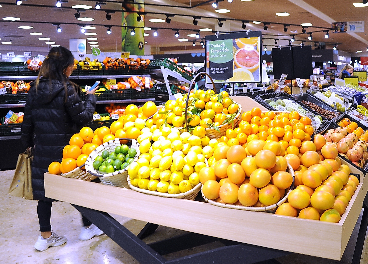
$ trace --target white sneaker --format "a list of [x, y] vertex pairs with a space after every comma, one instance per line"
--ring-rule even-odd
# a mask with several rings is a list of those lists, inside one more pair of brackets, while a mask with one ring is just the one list
[[82, 227], [79, 237], [80, 240], [88, 240], [96, 236], [99, 236], [105, 233], [97, 227], [93, 224], [92, 224], [88, 227]]
[[52, 232], [51, 236], [48, 238], [44, 238], [40, 235], [38, 238], [37, 242], [35, 243], [34, 248], [39, 251], [43, 251], [49, 248], [49, 247], [60, 246], [66, 243], [67, 241], [67, 239], [66, 238], [62, 236], [58, 236], [56, 233]]

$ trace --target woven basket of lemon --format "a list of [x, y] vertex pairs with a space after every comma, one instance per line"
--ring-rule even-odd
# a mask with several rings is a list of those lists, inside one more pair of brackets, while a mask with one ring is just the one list
[[[140, 154], [139, 158], [128, 167], [128, 184], [131, 189], [143, 193], [168, 198], [173, 198], [194, 200], [200, 190], [201, 183], [199, 181], [198, 173], [202, 168], [207, 166], [206, 159], [202, 152], [201, 139], [187, 132], [180, 133], [179, 128], [167, 126], [163, 126], [159, 129], [156, 129], [154, 133], [143, 134], [138, 138]], [[185, 145], [188, 145], [188, 151], [184, 151]]]
[[[283, 156], [276, 156], [273, 151], [267, 149], [263, 149], [257, 152], [255, 150], [252, 156], [248, 156], [243, 147], [239, 145], [234, 145], [227, 150], [227, 159], [221, 159], [215, 162], [213, 167], [207, 167], [201, 170], [199, 174], [200, 180], [203, 184], [201, 189], [202, 195], [206, 202], [217, 206], [234, 209], [263, 212], [275, 212], [288, 198], [288, 196], [294, 187], [294, 181], [295, 177], [293, 168]], [[256, 140], [251, 144], [258, 144]], [[256, 150], [257, 146], [251, 148]]]
[[99, 146], [93, 151], [91, 153], [87, 159], [85, 165], [87, 172], [99, 178], [103, 184], [115, 186], [120, 187], [127, 187], [127, 167], [136, 160], [138, 159], [139, 153], [139, 147], [137, 141], [133, 139], [124, 138], [124, 139], [115, 138], [114, 140], [111, 140]]
[[[215, 87], [212, 78], [206, 73], [199, 73], [194, 78], [191, 84], [187, 97], [184, 118], [185, 116], [184, 126], [184, 130], [189, 131], [193, 130], [197, 126], [201, 126], [205, 128], [206, 134], [210, 139], [219, 138], [225, 135], [227, 129], [236, 127], [241, 118], [241, 114], [242, 110], [241, 105], [232, 100], [227, 92], [223, 91], [218, 94], [215, 93]], [[213, 90], [206, 90], [208, 91], [199, 90], [192, 92], [197, 77], [202, 74], [206, 74], [212, 82], [213, 86]]]

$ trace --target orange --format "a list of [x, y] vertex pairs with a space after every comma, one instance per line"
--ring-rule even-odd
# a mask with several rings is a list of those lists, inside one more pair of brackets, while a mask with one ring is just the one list
[[271, 175], [269, 171], [265, 169], [261, 168], [258, 168], [251, 173], [250, 178], [250, 184], [258, 188], [262, 188], [268, 184], [271, 180]]
[[226, 181], [220, 188], [220, 190], [219, 195], [221, 200], [225, 203], [229, 204], [233, 204], [237, 202], [238, 200], [238, 192], [239, 188], [236, 184]]
[[239, 124], [239, 129], [240, 127], [241, 131], [248, 135], [250, 135], [252, 131], [251, 125], [248, 122], [242, 121]]
[[255, 124], [259, 126], [260, 124], [261, 118], [258, 116], [253, 116], [251, 120], [251, 124]]
[[138, 128], [134, 127], [130, 127], [126, 132], [126, 137], [132, 139], [137, 139], [138, 137], [141, 133], [141, 132]]
[[214, 170], [214, 168], [210, 167], [204, 167], [200, 170], [199, 174], [199, 178], [201, 183], [204, 184], [206, 181], [211, 180], [216, 180], [216, 176]]
[[229, 139], [225, 136], [221, 136], [223, 137], [219, 137], [221, 138], [217, 140], [220, 142], [222, 142], [227, 143]]
[[250, 122], [252, 117], [251, 111], [247, 111], [243, 113], [242, 112], [241, 119], [244, 121]]
[[284, 203], [280, 205], [275, 212], [276, 215], [281, 215], [295, 217], [298, 215], [298, 211], [288, 203]]
[[317, 209], [316, 209], [312, 207], [308, 207], [303, 209], [299, 212], [299, 213], [298, 217], [303, 219], [318, 220], [320, 219], [320, 215]]
[[179, 106], [175, 106], [172, 111], [176, 116], [181, 116], [183, 112], [183, 109]]
[[223, 159], [216, 161], [214, 165], [214, 170], [216, 177], [220, 178], [220, 179], [228, 177], [227, 176], [227, 169], [231, 163], [226, 159]]
[[[127, 115], [126, 115], [125, 119], [125, 123], [130, 122], [134, 122], [137, 118], [137, 116], [133, 114], [129, 114]], [[159, 114], [158, 116], [160, 116]]]
[[308, 207], [308, 206], [310, 203], [310, 195], [305, 191], [301, 189], [295, 189], [291, 191], [288, 196], [288, 201], [290, 204], [292, 206], [297, 209], [302, 209]]
[[226, 159], [227, 157], [227, 152], [230, 148], [230, 147], [226, 145], [221, 145], [223, 146], [218, 146], [215, 148], [213, 156], [217, 161], [222, 159]]
[[275, 141], [278, 142], [279, 140], [277, 136], [273, 134], [269, 134], [271, 135], [268, 135], [267, 140]]
[[257, 188], [252, 185], [249, 183], [245, 183], [240, 186], [238, 192], [238, 199], [240, 203], [244, 206], [252, 206], [256, 204], [258, 200], [258, 196], [259, 197]]
[[290, 126], [292, 127], [297, 123], [300, 121], [297, 119], [290, 119]]
[[70, 158], [77, 159], [78, 157], [81, 153], [81, 148], [80, 150], [79, 146], [75, 145], [70, 145], [70, 146], [67, 151], [66, 156], [68, 158]]
[[298, 169], [300, 165], [300, 161], [299, 157], [295, 154], [287, 154], [285, 157], [287, 161], [294, 170], [297, 170]]
[[304, 140], [305, 136], [305, 132], [301, 129], [295, 129], [293, 132], [293, 137], [296, 139]]
[[240, 185], [244, 181], [246, 176], [244, 171], [241, 165], [237, 163], [231, 163], [227, 168], [227, 175], [230, 180], [232, 183]]
[[300, 117], [299, 113], [297, 111], [293, 111], [289, 113], [289, 119], [297, 119], [297, 121]]
[[[261, 140], [257, 139], [249, 142], [247, 146], [247, 149], [252, 156], [255, 156], [258, 152], [262, 150], [266, 143], [264, 140]], [[250, 137], [251, 136], [248, 136], [248, 140]]]
[[238, 109], [239, 109], [239, 105], [235, 103], [232, 103], [228, 108], [228, 110], [227, 108], [229, 114], [232, 114], [237, 113]]
[[307, 151], [316, 151], [316, 147], [314, 143], [311, 141], [303, 141], [301, 146], [299, 150], [301, 154], [303, 154]]
[[110, 128], [107, 127], [107, 126], [104, 126], [100, 127], [97, 133], [97, 134], [101, 141], [102, 141], [104, 136], [108, 134], [110, 134]]
[[290, 131], [288, 131], [284, 129], [283, 141], [284, 140], [288, 142], [293, 138], [293, 133]]
[[306, 151], [301, 157], [301, 162], [304, 166], [309, 167], [320, 162], [320, 157], [318, 153], [314, 151]]
[[301, 140], [296, 138], [294, 138], [289, 141], [289, 146], [294, 146], [298, 148], [301, 146]]
[[[115, 138], [127, 138], [126, 133], [123, 129], [118, 129], [120, 130], [117, 130], [115, 134]], [[93, 141], [92, 143], [94, 143]], [[99, 145], [98, 143], [97, 145]], [[102, 144], [102, 141], [101, 142]]]
[[97, 136], [99, 135], [94, 135], [94, 136], [91, 143], [98, 145], [101, 145], [103, 143], [102, 140]]
[[264, 125], [260, 125], [258, 128], [259, 132], [263, 132], [263, 131], [267, 132], [269, 128], [268, 126]]
[[288, 118], [289, 117], [283, 117], [279, 120], [281, 120], [282, 124], [283, 127], [290, 124], [290, 122]]
[[285, 125], [284, 127], [285, 133], [287, 131], [292, 132], [293, 130], [292, 126], [290, 125]]
[[310, 125], [306, 125], [305, 128], [305, 132], [310, 135], [312, 135], [314, 132], [314, 128]]
[[245, 147], [243, 147], [239, 145], [235, 145], [230, 147], [229, 147], [226, 153], [226, 156], [227, 160], [231, 163], [236, 163], [240, 164], [245, 157], [247, 157], [247, 154], [244, 148]]
[[218, 102], [216, 102], [212, 104], [212, 108], [215, 112], [216, 113], [222, 113], [223, 107], [224, 106], [220, 103]]
[[253, 157], [247, 156], [249, 157], [244, 158], [242, 162], [241, 161], [241, 165], [246, 174], [247, 177], [251, 177], [250, 176], [257, 168], [257, 166], [255, 162], [255, 158]]
[[80, 148], [84, 145], [84, 141], [82, 137], [78, 134], [74, 134], [70, 139], [69, 141], [69, 145], [76, 145]]
[[93, 130], [89, 127], [83, 127], [80, 131], [79, 133], [82, 138], [83, 138], [84, 142], [91, 142], [93, 138], [94, 134]]
[[320, 221], [324, 221], [328, 222], [337, 223], [340, 221], [341, 217], [339, 213], [336, 209], [328, 209], [330, 210], [326, 210], [322, 215], [321, 214]]
[[252, 134], [248, 136], [247, 139], [247, 143], [248, 143], [254, 140], [259, 140], [259, 139], [258, 135]]
[[237, 138], [240, 144], [243, 144], [247, 142], [247, 135], [245, 133], [241, 132], [239, 133], [238, 133], [236, 138]]
[[266, 141], [268, 136], [268, 132], [266, 131], [260, 131], [258, 134], [258, 138], [261, 140]]
[[116, 131], [120, 129], [123, 129], [124, 125], [124, 123], [120, 121], [117, 120], [113, 122], [110, 126], [110, 133], [114, 135], [115, 135]]
[[273, 134], [274, 134], [278, 137], [283, 137], [285, 133], [284, 129], [281, 127], [275, 127], [273, 130]]
[[259, 191], [259, 200], [263, 205], [268, 206], [277, 203], [280, 199], [280, 192], [278, 188], [275, 185], [269, 184], [260, 190]]
[[309, 170], [304, 171], [302, 176], [302, 180], [303, 184], [313, 189], [321, 185], [322, 181], [321, 175], [317, 172], [318, 171], [307, 169]]
[[226, 120], [226, 116], [224, 114], [220, 113], [216, 114], [215, 117], [214, 122], [218, 122], [220, 125], [224, 123], [223, 122]]
[[228, 129], [227, 128], [226, 133], [227, 138], [232, 139], [230, 138], [235, 138], [237, 136], [236, 132], [232, 129]]
[[261, 117], [261, 113], [262, 113], [261, 109], [257, 107], [255, 107], [251, 109], [251, 114], [254, 118], [254, 116], [258, 116]]
[[61, 174], [60, 166], [61, 166], [60, 162], [51, 162], [49, 166], [48, 167], [48, 171], [51, 175], [52, 174], [58, 175]]
[[84, 154], [88, 155], [94, 150], [98, 147], [98, 145], [91, 143], [86, 143], [82, 148], [82, 154]]
[[271, 141], [266, 141], [265, 146], [264, 144], [263, 150], [268, 150], [272, 151], [275, 155], [280, 155], [281, 153], [281, 144], [279, 142]]
[[329, 159], [334, 159], [336, 158], [338, 154], [338, 150], [336, 144], [329, 142], [328, 142], [321, 148], [321, 152], [324, 158]]
[[299, 148], [295, 146], [291, 145], [287, 147], [286, 152], [289, 154], [293, 154], [298, 155], [299, 153]]
[[203, 195], [207, 198], [211, 200], [214, 200], [218, 198], [219, 197], [220, 187], [220, 183], [215, 180], [208, 180], [203, 184], [202, 191]]
[[84, 154], [82, 154], [78, 156], [77, 161], [77, 166], [79, 167], [85, 164], [86, 161], [88, 157], [88, 155]]
[[300, 118], [300, 122], [304, 124], [305, 125], [311, 125], [311, 119], [309, 117], [303, 116]]
[[67, 173], [73, 170], [77, 167], [77, 163], [75, 159], [71, 158], [64, 158], [61, 163], [62, 171], [65, 173]]
[[260, 122], [261, 125], [266, 125], [267, 126], [271, 120], [270, 118], [266, 116], [267, 117], [263, 117]]
[[133, 104], [129, 104], [126, 108], [125, 111], [125, 115], [131, 115], [129, 114], [133, 115], [138, 116], [139, 110], [137, 106]]
[[227, 97], [225, 97], [224, 99], [223, 97], [222, 103], [223, 107], [228, 108], [233, 102], [231, 98]]
[[252, 134], [257, 134], [259, 130], [259, 126], [256, 124], [253, 123], [251, 124]]
[[227, 145], [230, 146], [239, 145], [239, 142], [237, 138], [232, 138], [228, 140]]

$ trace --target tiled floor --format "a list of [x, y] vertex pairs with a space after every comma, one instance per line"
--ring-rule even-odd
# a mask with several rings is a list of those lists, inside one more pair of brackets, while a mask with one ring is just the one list
[[[0, 178], [1, 182], [0, 189], [0, 246], [0, 263], [39, 264], [76, 264], [83, 263], [92, 264], [96, 263], [115, 264], [122, 263], [129, 264], [138, 262], [108, 237], [105, 235], [86, 241], [79, 241], [78, 237], [81, 225], [80, 213], [69, 204], [62, 202], [56, 202], [53, 207], [52, 222], [53, 228], [56, 233], [66, 236], [68, 240], [67, 244], [59, 247], [51, 248], [43, 252], [37, 252], [33, 247], [38, 235], [38, 221], [36, 213], [36, 201], [29, 201], [14, 197], [9, 196], [7, 193], [12, 177], [13, 171], [0, 171]], [[357, 232], [357, 227], [356, 227], [346, 249], [341, 261], [336, 261], [324, 259], [297, 254], [292, 254], [276, 259], [280, 264], [326, 264], [339, 263], [344, 264], [351, 263]], [[165, 227], [159, 227], [154, 234], [144, 240], [147, 243], [155, 241], [181, 233], [181, 231]], [[139, 233], [145, 223], [140, 221], [113, 215], [116, 219], [135, 234]], [[361, 263], [368, 263], [368, 250], [364, 250], [363, 253]], [[186, 252], [179, 252], [164, 257], [169, 258], [175, 258], [175, 256], [189, 254]], [[205, 249], [216, 247], [216, 245], [211, 244], [201, 247]]]

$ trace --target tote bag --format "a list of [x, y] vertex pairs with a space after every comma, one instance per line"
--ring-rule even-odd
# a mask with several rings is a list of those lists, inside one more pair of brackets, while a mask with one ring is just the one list
[[26, 152], [19, 154], [15, 171], [13, 179], [9, 189], [9, 194], [13, 196], [20, 197], [26, 199], [32, 200], [33, 198], [32, 186], [31, 179], [31, 158], [32, 160], [31, 152], [30, 150], [26, 150]]

